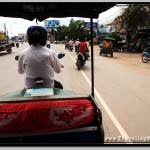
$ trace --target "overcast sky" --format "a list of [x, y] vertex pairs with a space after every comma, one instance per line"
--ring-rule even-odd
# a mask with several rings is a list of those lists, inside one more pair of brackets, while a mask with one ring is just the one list
[[[32, 25], [36, 25], [36, 21], [35, 20], [31, 21], [26, 20], [24, 19], [16, 18], [0, 17], [0, 31], [4, 31], [4, 22], [6, 25], [6, 27], [8, 31], [8, 33], [10, 37], [13, 36], [18, 36], [19, 33], [26, 33], [27, 28]], [[121, 11], [121, 7], [116, 7], [116, 6], [108, 10], [107, 11], [100, 14], [98, 20], [99, 24], [104, 24], [109, 22], [115, 18], [116, 16], [120, 15]], [[69, 18], [48, 18], [45, 20], [59, 20], [61, 21], [61, 25], [69, 25], [69, 24], [71, 17], [67, 17]], [[75, 20], [79, 20], [79, 19], [87, 21], [85, 22], [90, 22], [90, 19], [86, 18], [86, 19], [84, 18], [80, 18], [74, 17]], [[38, 22], [38, 25], [44, 26], [44, 21], [42, 22]], [[95, 22], [97, 22], [97, 19], [92, 20]]]

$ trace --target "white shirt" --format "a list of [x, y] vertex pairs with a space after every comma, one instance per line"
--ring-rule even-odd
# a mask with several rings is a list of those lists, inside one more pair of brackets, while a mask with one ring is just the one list
[[77, 47], [78, 45], [80, 42], [81, 41], [76, 41], [75, 44]]
[[54, 85], [54, 70], [56, 73], [60, 73], [61, 71], [61, 67], [60, 62], [55, 52], [55, 51], [44, 46], [37, 45], [37, 46], [32, 45], [28, 48], [27, 48], [20, 53], [18, 63], [18, 71], [20, 74], [24, 74], [25, 80], [25, 88], [33, 88], [35, 85], [35, 78], [40, 77], [44, 79], [44, 86], [47, 87], [53, 87]]

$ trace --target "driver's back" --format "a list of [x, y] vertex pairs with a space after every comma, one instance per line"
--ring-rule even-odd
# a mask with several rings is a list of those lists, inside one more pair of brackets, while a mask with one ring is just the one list
[[35, 83], [35, 78], [39, 77], [43, 78], [44, 82], [44, 86], [49, 87], [53, 87], [54, 75], [54, 71], [58, 73], [61, 72], [60, 65], [60, 63], [54, 51], [45, 47], [46, 46], [35, 46], [31, 45], [31, 46], [24, 51], [23, 51], [19, 57], [19, 62], [18, 60], [19, 67], [18, 69], [19, 73], [25, 73], [25, 88], [30, 88], [34, 87]]

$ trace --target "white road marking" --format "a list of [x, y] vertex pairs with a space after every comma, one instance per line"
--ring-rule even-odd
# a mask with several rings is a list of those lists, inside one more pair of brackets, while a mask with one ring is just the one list
[[[104, 108], [108, 114], [114, 124], [120, 133], [123, 138], [128, 139], [128, 141], [129, 143], [127, 144], [133, 144], [131, 140], [130, 139], [130, 138], [121, 125], [115, 116], [105, 102], [98, 92], [96, 88], [94, 87], [95, 94], [98, 98]], [[89, 84], [91, 88], [91, 82], [86, 75], [82, 70], [80, 70], [82, 74], [85, 78], [88, 83], [89, 83]], [[66, 52], [69, 57], [75, 62], [76, 62], [74, 58], [67, 52]]]

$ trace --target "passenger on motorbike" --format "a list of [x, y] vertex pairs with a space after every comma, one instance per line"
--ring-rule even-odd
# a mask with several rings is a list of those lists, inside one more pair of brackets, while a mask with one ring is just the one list
[[61, 67], [63, 67], [60, 63], [60, 62], [54, 50], [50, 49], [45, 46], [46, 45], [47, 37], [47, 31], [41, 26], [32, 26], [27, 29], [27, 33], [28, 41], [30, 46], [22, 51], [19, 55], [18, 64], [18, 71], [20, 74], [24, 74], [25, 82], [25, 88], [34, 88], [36, 84], [36, 79], [38, 78], [42, 78], [43, 80], [43, 87], [52, 87], [63, 88], [59, 82], [54, 80], [54, 72], [59, 73], [61, 72]]
[[89, 52], [90, 43], [89, 42], [86, 38], [85, 41], [87, 45], [87, 51]]
[[86, 61], [86, 55], [87, 49], [87, 45], [85, 41], [85, 38], [81, 38], [80, 41], [80, 43], [78, 45], [80, 53], [82, 53], [84, 57], [84, 61]]
[[78, 47], [78, 45], [80, 42], [78, 38], [75, 42], [75, 51], [78, 53], [79, 52]]

